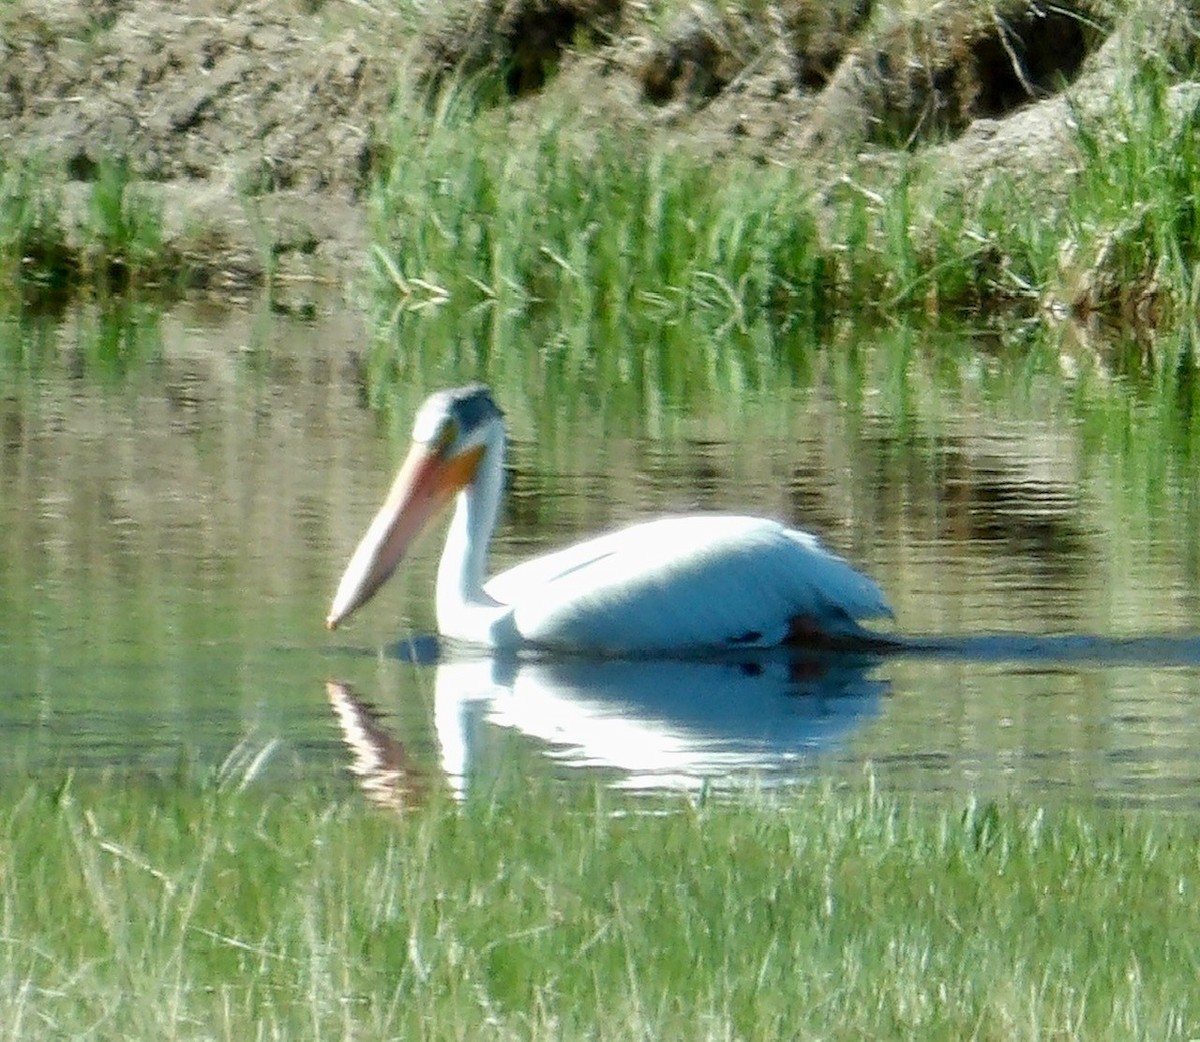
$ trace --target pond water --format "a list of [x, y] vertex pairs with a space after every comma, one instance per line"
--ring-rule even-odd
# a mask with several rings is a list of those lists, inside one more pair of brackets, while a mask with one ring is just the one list
[[[385, 396], [370, 390], [364, 373], [377, 345], [364, 316], [345, 310], [309, 320], [188, 305], [169, 311], [80, 309], [62, 320], [0, 320], [0, 782], [74, 771], [163, 778], [198, 767], [269, 785], [307, 777], [363, 786], [374, 799], [396, 803], [437, 784], [467, 792], [510, 770], [638, 788], [796, 784], [872, 776], [885, 787], [1196, 807], [1200, 793], [1200, 495], [1190, 387], [1178, 345], [1098, 346], [1066, 329], [834, 331], [825, 343], [799, 342], [715, 362], [712, 345], [685, 374], [588, 369], [586, 349], [564, 364], [530, 332], [488, 357], [462, 349], [460, 333], [418, 344], [420, 325], [393, 332], [406, 366]], [[405, 446], [411, 412], [430, 389], [488, 377], [510, 420], [509, 496], [492, 555], [497, 568], [631, 518], [688, 510], [757, 511], [809, 528], [880, 581], [914, 650], [881, 658], [748, 656], [737, 663], [510, 660], [434, 653], [431, 589], [440, 539], [431, 537], [355, 621], [331, 637], [321, 627], [332, 591]]]

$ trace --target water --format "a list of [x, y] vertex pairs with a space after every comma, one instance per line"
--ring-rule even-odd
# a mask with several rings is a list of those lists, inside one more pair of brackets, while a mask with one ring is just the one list
[[[0, 324], [0, 783], [69, 771], [164, 777], [195, 766], [274, 785], [305, 777], [364, 786], [373, 799], [399, 803], [434, 785], [467, 791], [508, 770], [640, 788], [795, 784], [872, 775], [887, 787], [1195, 807], [1200, 788], [1200, 491], [1187, 387], [1170, 364], [1101, 351], [1051, 331], [992, 334], [840, 331], [829, 345], [796, 349], [750, 370], [711, 372], [689, 380], [603, 382], [552, 365], [536, 350], [504, 364], [456, 355], [412, 365], [381, 413], [368, 410], [361, 362], [371, 343], [365, 319], [347, 311], [311, 321], [190, 307], [109, 314], [85, 308], [60, 321]], [[431, 538], [352, 624], [331, 637], [320, 628], [334, 586], [404, 447], [410, 413], [431, 388], [489, 375], [510, 419], [509, 501], [493, 553], [496, 568], [626, 520], [680, 509], [751, 510], [809, 527], [879, 580], [915, 650], [882, 658], [747, 656], [731, 662], [584, 663], [435, 655], [431, 589], [439, 541]]]

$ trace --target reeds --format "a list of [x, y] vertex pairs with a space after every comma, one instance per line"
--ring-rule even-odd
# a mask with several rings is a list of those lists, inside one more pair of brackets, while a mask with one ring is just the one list
[[75, 261], [68, 246], [62, 214], [62, 185], [50, 165], [30, 160], [21, 164], [0, 160], [0, 287], [0, 298], [22, 285], [54, 290], [69, 283], [74, 277]]
[[617, 329], [634, 313], [652, 314], [662, 321], [678, 321], [700, 312], [713, 324], [743, 328], [761, 315], [818, 308], [826, 291], [812, 265], [820, 260], [814, 216], [801, 204], [806, 192], [798, 176], [783, 170], [749, 172], [741, 163], [722, 168], [680, 152], [664, 151], [643, 131], [621, 136], [602, 133], [585, 145], [575, 129], [557, 124], [520, 127], [461, 110], [467, 103], [450, 96], [432, 117], [397, 116], [390, 162], [373, 196], [379, 290], [405, 309], [418, 310], [449, 304], [461, 313], [475, 308], [555, 314], [568, 327], [582, 322]]
[[399, 311], [495, 309], [501, 313], [554, 314], [560, 327], [620, 328], [652, 318], [660, 324], [688, 320], [717, 330], [745, 329], [761, 319], [777, 326], [823, 324], [833, 313], [866, 313], [889, 318], [902, 311], [973, 313], [1003, 309], [1028, 314], [1045, 304], [1132, 318], [1129, 302], [1155, 297], [1154, 321], [1163, 321], [1195, 305], [1195, 93], [1172, 85], [1173, 73], [1148, 58], [1131, 71], [1106, 108], [1071, 109], [1077, 169], [1052, 185], [1002, 176], [964, 184], [937, 166], [936, 153], [899, 154], [833, 180], [816, 169], [757, 164], [728, 157], [715, 162], [642, 129], [580, 128], [568, 118], [530, 123], [527, 111], [477, 107], [468, 88], [449, 88], [431, 103], [411, 93], [396, 107], [391, 148], [373, 194], [377, 295]]

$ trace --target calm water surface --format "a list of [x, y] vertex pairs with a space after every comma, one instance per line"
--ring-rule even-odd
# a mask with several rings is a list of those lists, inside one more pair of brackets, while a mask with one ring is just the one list
[[[0, 323], [0, 779], [94, 771], [169, 778], [182, 764], [285, 783], [296, 778], [356, 779], [383, 802], [432, 784], [469, 790], [508, 770], [633, 787], [799, 783], [872, 774], [885, 786], [1196, 807], [1200, 793], [1200, 493], [1189, 407], [1105, 352], [1064, 338], [888, 331], [788, 353], [753, 374], [709, 374], [678, 390], [636, 379], [605, 387], [565, 377], [532, 345], [520, 365], [449, 359], [413, 366], [383, 412], [368, 409], [360, 360], [371, 344], [365, 320], [350, 312], [310, 321], [185, 307], [167, 314], [79, 312], [60, 322]], [[761, 512], [808, 527], [879, 579], [896, 609], [897, 631], [920, 639], [917, 651], [881, 659], [755, 657], [720, 663], [537, 661], [434, 654], [431, 593], [439, 540], [432, 537], [354, 623], [331, 637], [320, 628], [333, 588], [403, 449], [411, 410], [431, 388], [488, 376], [510, 419], [509, 501], [493, 551], [496, 568], [610, 525], [657, 512], [705, 509]]]

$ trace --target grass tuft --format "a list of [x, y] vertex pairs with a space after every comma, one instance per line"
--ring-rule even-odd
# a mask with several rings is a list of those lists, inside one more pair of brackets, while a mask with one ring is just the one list
[[0, 284], [6, 287], [58, 288], [75, 276], [75, 262], [69, 249], [62, 219], [62, 184], [51, 175], [45, 163], [33, 160], [17, 163], [0, 160]]
[[136, 185], [127, 162], [107, 159], [99, 164], [96, 178], [91, 185], [87, 210], [81, 230], [83, 241], [83, 275], [101, 287], [119, 289], [156, 282], [171, 264], [163, 243], [161, 206], [156, 199]]
[[1191, 85], [1172, 89], [1168, 72], [1152, 59], [1131, 76], [1102, 116], [1075, 115], [1076, 139], [1084, 160], [1068, 207], [1066, 253], [1074, 305], [1078, 310], [1147, 318], [1153, 313], [1194, 307], [1200, 290], [1196, 285], [1200, 253], [1200, 206], [1197, 202], [1200, 172], [1195, 143], [1200, 129], [1200, 93]]

